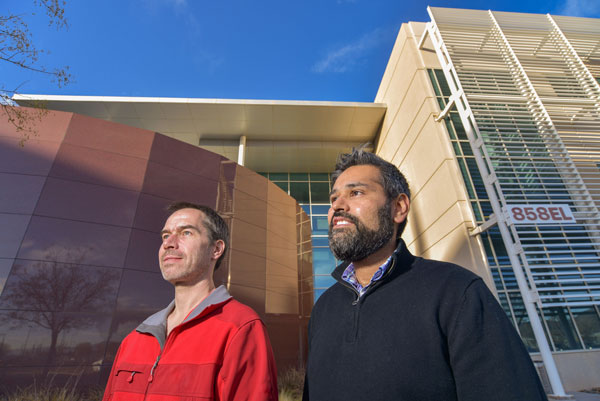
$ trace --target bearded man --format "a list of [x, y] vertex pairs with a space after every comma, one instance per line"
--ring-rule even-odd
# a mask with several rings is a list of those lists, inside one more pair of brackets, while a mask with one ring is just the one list
[[330, 247], [337, 258], [344, 261], [331, 275], [338, 281], [320, 297], [313, 309], [309, 326], [309, 354], [303, 401], [365, 400], [374, 401], [534, 401], [547, 399], [528, 353], [504, 312], [481, 278], [467, 270], [452, 264], [415, 257], [409, 252], [400, 236], [405, 226], [410, 204], [410, 192], [406, 180], [396, 167], [375, 155], [362, 150], [356, 150], [350, 154], [341, 155], [332, 176], [331, 207], [328, 214]]

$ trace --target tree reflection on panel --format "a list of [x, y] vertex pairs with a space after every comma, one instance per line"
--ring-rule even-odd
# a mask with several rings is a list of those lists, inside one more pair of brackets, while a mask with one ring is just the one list
[[[50, 339], [44, 365], [43, 376], [46, 377], [50, 366], [67, 363], [69, 359], [77, 360], [87, 365], [86, 357], [94, 354], [85, 350], [94, 346], [89, 343], [81, 343], [71, 352], [78, 355], [61, 354], [62, 361], [56, 360], [59, 335], [73, 329], [88, 327], [93, 323], [93, 318], [84, 312], [108, 312], [112, 305], [120, 274], [119, 270], [82, 266], [77, 263], [67, 263], [52, 261], [37, 261], [29, 264], [15, 264], [7, 289], [2, 297], [2, 307], [8, 309], [16, 309], [8, 313], [13, 325], [38, 326], [46, 330]], [[86, 250], [60, 250], [56, 248], [47, 251], [44, 260], [62, 260], [66, 257], [70, 260], [82, 259]], [[26, 343], [22, 349], [26, 353]]]

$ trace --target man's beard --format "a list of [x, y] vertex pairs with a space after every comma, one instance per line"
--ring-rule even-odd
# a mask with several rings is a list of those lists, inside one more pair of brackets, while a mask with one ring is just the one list
[[[391, 205], [387, 201], [385, 206], [381, 207], [378, 211], [379, 228], [374, 230], [368, 228], [354, 216], [344, 212], [338, 211], [333, 214], [329, 229], [329, 240], [330, 248], [337, 259], [349, 262], [353, 262], [362, 260], [380, 249], [389, 242], [393, 235], [394, 230], [394, 226], [391, 215]], [[356, 228], [353, 231], [350, 227], [338, 230], [334, 233], [332, 229], [333, 217], [340, 216], [352, 222]]]

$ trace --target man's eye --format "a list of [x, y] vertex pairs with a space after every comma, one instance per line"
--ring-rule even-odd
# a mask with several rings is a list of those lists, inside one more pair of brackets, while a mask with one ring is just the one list
[[169, 234], [163, 234], [162, 233], [161, 238], [163, 241], [169, 238]]
[[357, 190], [354, 190], [350, 192], [351, 196], [354, 196], [362, 194], [362, 192]]
[[183, 230], [182, 235], [187, 236], [193, 235], [192, 234], [192, 232], [187, 230], [185, 231], [184, 232]]

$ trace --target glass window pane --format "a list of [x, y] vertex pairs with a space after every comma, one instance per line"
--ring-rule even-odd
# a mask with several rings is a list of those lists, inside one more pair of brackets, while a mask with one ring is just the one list
[[290, 173], [290, 181], [308, 181], [308, 173]]
[[484, 183], [475, 160], [474, 158], [466, 158], [467, 165], [476, 191], [479, 198], [484, 199], [488, 199], [487, 193], [485, 189]]
[[470, 142], [465, 141], [461, 141], [460, 143], [463, 153], [468, 156], [473, 156], [473, 152], [469, 143]]
[[334, 257], [329, 248], [313, 248], [313, 268], [315, 274], [324, 274], [329, 275], [333, 271], [336, 266], [336, 261]]
[[311, 202], [317, 202], [321, 203], [325, 202], [329, 202], [329, 183], [325, 182], [319, 182], [315, 183], [311, 183]]
[[513, 309], [518, 329], [524, 343], [529, 352], [534, 352], [538, 351], [537, 344], [533, 331], [520, 294], [513, 292], [509, 292], [509, 296]]
[[274, 184], [281, 188], [281, 189], [287, 193], [288, 193], [289, 189], [288, 188], [288, 182], [286, 181], [284, 182], [274, 182]]
[[464, 129], [464, 127], [460, 118], [460, 117], [457, 112], [451, 112], [450, 117], [454, 126], [455, 131], [459, 140], [468, 140], [468, 138]]
[[571, 310], [580, 333], [583, 339], [586, 348], [600, 348], [600, 319], [593, 306], [588, 308], [574, 308]]
[[310, 173], [310, 180], [313, 181], [324, 181], [328, 182], [329, 180], [329, 174], [327, 173]]
[[432, 69], [428, 69], [427, 71], [429, 75], [430, 80], [434, 89], [436, 96], [441, 96], [441, 92], [440, 91], [433, 73], [433, 71]]
[[299, 203], [309, 203], [309, 182], [291, 182], [290, 185], [290, 195]]
[[312, 216], [312, 231], [313, 235], [327, 235], [328, 233], [329, 227], [328, 220], [326, 216]]
[[269, 179], [272, 181], [288, 181], [288, 173], [269, 173]]
[[451, 139], [456, 140], [456, 134], [455, 134], [453, 125], [451, 124], [449, 119], [445, 118], [447, 119], [444, 119], [446, 126], [448, 132]]
[[315, 275], [314, 280], [314, 287], [317, 288], [328, 288], [334, 284], [336, 282], [334, 278], [330, 275]]
[[327, 237], [313, 237], [312, 239], [312, 243], [313, 247], [328, 247], [329, 245], [329, 241]]
[[329, 204], [325, 205], [318, 205], [312, 204], [312, 213], [313, 215], [320, 214], [327, 215], [328, 211], [329, 211], [330, 205]]
[[483, 218], [477, 202], [472, 201], [471, 204], [471, 205], [477, 221], [483, 221]]
[[471, 184], [471, 183], [468, 171], [464, 161], [463, 158], [457, 158], [459, 165], [468, 194], [471, 199], [475, 198], [475, 193]]
[[443, 95], [445, 96], [449, 96], [451, 95], [451, 91], [447, 83], [446, 79], [442, 70], [441, 69], [437, 69], [435, 70], [434, 71], [436, 76], [441, 90]]
[[310, 216], [311, 212], [310, 211], [310, 205], [301, 205], [302, 210], [303, 209], [306, 214]]
[[454, 151], [457, 156], [461, 156], [462, 155], [460, 147], [458, 143], [453, 141], [452, 140], [452, 145], [454, 149]]
[[580, 349], [582, 348], [575, 332], [571, 318], [566, 308], [562, 307], [544, 308], [544, 315], [557, 351], [563, 350]]

